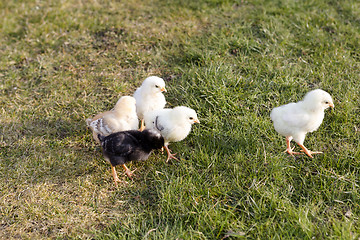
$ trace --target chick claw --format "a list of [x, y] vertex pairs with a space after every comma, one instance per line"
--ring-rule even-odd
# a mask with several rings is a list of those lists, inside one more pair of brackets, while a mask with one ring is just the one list
[[179, 161], [179, 159], [174, 156], [178, 153], [172, 154], [170, 153], [167, 158], [166, 163], [168, 163], [170, 159], [173, 159]]
[[310, 157], [313, 158], [312, 154], [321, 154], [324, 152], [316, 151], [312, 151], [307, 149], [305, 150], [301, 150], [301, 152], [303, 152]]
[[123, 181], [118, 178], [119, 177], [114, 177], [114, 181], [116, 188], [118, 186], [118, 182], [121, 183], [128, 183], [125, 181]]
[[133, 173], [137, 170], [136, 169], [132, 171], [128, 169], [125, 165], [126, 164], [122, 165], [123, 169], [124, 167], [125, 173], [131, 180], [133, 180], [132, 175], [133, 177]]
[[302, 149], [301, 151], [303, 152], [311, 158], [313, 158], [312, 154], [320, 154], [324, 152], [314, 151], [314, 152], [307, 149], [304, 145], [300, 144], [299, 145]]
[[164, 147], [167, 152], [168, 156], [166, 162], [167, 163], [168, 163], [170, 159], [174, 159], [178, 161], [180, 160], [174, 156], [178, 153], [172, 154], [170, 150], [167, 146], [164, 146]]
[[291, 155], [295, 155], [293, 154], [297, 155], [304, 154], [300, 152], [295, 152], [292, 150], [296, 147], [295, 146], [292, 148], [288, 148], [283, 152], [286, 152]]
[[119, 179], [117, 174], [116, 171], [115, 167], [113, 166], [111, 167], [112, 171], [112, 175], [114, 180], [115, 186], [116, 187], [118, 186], [118, 182], [121, 183], [126, 183], [126, 181], [123, 181]]

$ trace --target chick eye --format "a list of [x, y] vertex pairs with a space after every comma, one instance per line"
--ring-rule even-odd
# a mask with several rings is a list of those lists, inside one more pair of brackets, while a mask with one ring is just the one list
[[189, 117], [190, 120], [193, 120], [193, 117]]
[[329, 104], [329, 102], [327, 101], [325, 101], [325, 104]]
[[154, 86], [157, 88], [159, 88], [159, 86], [157, 85]]

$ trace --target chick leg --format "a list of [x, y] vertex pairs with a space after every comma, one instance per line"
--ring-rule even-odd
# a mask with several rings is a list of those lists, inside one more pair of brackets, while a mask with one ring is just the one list
[[117, 187], [119, 185], [116, 183], [121, 182], [122, 184], [123, 180], [122, 182], [118, 177], [115, 167], [116, 166], [111, 166], [112, 174], [112, 175], [114, 179], [115, 186]]
[[125, 165], [124, 163], [122, 166], [124, 168], [126, 176], [127, 175], [132, 181], [133, 179], [132, 178], [133, 172], [128, 169]]
[[297, 154], [302, 154], [304, 153], [297, 152], [293, 152], [293, 149], [296, 147], [291, 148], [290, 141], [291, 143], [291, 137], [286, 137], [286, 142], [287, 148], [285, 152], [289, 153], [290, 155]]
[[141, 120], [141, 125], [139, 131], [143, 131], [145, 128], [144, 119]]
[[166, 162], [166, 163], [171, 159], [179, 160], [175, 157], [176, 153], [174, 154], [172, 154], [169, 148], [168, 148], [165, 144], [164, 147], [167, 152], [168, 156]]
[[303, 152], [311, 158], [313, 158], [312, 154], [320, 154], [324, 152], [314, 151], [314, 152], [307, 149], [304, 145], [300, 144], [298, 144], [302, 149]]

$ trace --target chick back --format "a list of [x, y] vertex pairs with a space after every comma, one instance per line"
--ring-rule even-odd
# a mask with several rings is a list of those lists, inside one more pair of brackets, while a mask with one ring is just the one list
[[146, 160], [149, 156], [153, 149], [158, 149], [162, 147], [164, 140], [160, 135], [152, 136], [153, 133], [149, 130], [141, 132], [136, 130], [130, 130], [128, 131], [124, 131], [111, 134], [105, 137], [100, 135], [98, 136], [103, 150], [104, 157], [110, 161], [113, 166], [124, 164], [131, 161], [141, 161]]

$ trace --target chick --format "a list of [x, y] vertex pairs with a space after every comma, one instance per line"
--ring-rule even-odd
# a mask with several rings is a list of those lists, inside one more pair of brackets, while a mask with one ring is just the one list
[[166, 103], [165, 96], [164, 98], [163, 92], [166, 92], [165, 83], [163, 79], [155, 76], [151, 76], [146, 78], [140, 87], [135, 91], [133, 95], [136, 100], [136, 111], [138, 116], [141, 121], [141, 125], [140, 130], [141, 131], [145, 128], [144, 123], [144, 114], [147, 112], [164, 108]]
[[99, 114], [92, 118], [86, 120], [88, 126], [93, 132], [93, 137], [95, 141], [99, 143], [98, 134], [105, 136], [107, 136], [112, 133], [122, 131], [129, 130], [133, 130], [138, 128], [138, 118], [136, 112], [136, 101], [134, 97], [128, 96], [122, 96], [118, 101], [115, 106], [113, 110], [107, 111]]
[[115, 166], [120, 165], [124, 168], [126, 174], [131, 180], [132, 172], [124, 164], [133, 161], [141, 161], [146, 160], [154, 149], [160, 149], [164, 144], [164, 139], [157, 131], [147, 129], [142, 131], [133, 130], [118, 132], [105, 137], [105, 136], [98, 135], [103, 150], [103, 154], [106, 160], [107, 160], [111, 163], [112, 175], [114, 179], [115, 184], [117, 187], [117, 182], [121, 182], [117, 175], [116, 171]]
[[165, 141], [164, 146], [167, 152], [168, 156], [166, 162], [168, 162], [170, 158], [176, 159], [175, 154], [171, 154], [171, 152], [168, 147], [170, 142], [177, 142], [183, 140], [190, 133], [192, 124], [196, 123], [200, 123], [197, 116], [196, 112], [192, 109], [187, 107], [182, 106], [178, 106], [172, 109], [162, 109], [149, 112], [145, 114], [145, 124], [147, 128], [154, 129], [156, 130], [164, 137]]
[[280, 134], [286, 137], [286, 141], [287, 147], [286, 152], [292, 155], [295, 154], [302, 154], [298, 152], [294, 152], [290, 145], [292, 138], [296, 142], [309, 157], [313, 158], [312, 154], [323, 153], [321, 152], [314, 152], [307, 149], [303, 144], [305, 137], [308, 132], [312, 132], [318, 129], [322, 122], [324, 117], [324, 110], [330, 107], [334, 107], [333, 101], [330, 95], [326, 92], [320, 89], [316, 89], [307, 93], [303, 99], [303, 100], [296, 103], [291, 103], [274, 108], [271, 112], [270, 116], [273, 122], [276, 131]]

